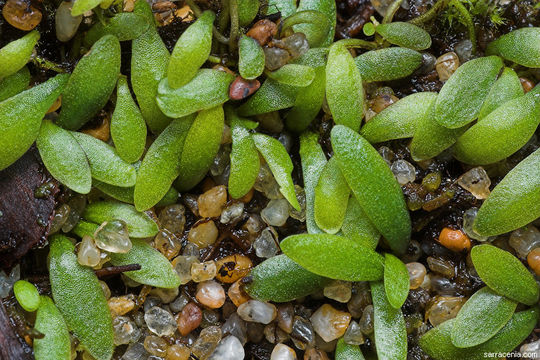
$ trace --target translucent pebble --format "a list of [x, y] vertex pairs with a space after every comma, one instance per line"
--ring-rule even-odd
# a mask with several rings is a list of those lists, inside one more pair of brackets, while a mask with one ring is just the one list
[[174, 344], [170, 346], [169, 345], [165, 358], [167, 360], [189, 360], [190, 354], [191, 354], [191, 350], [186, 345], [180, 344]]
[[108, 301], [108, 305], [109, 309], [113, 315], [124, 315], [131, 311], [135, 308], [135, 296], [132, 294], [125, 295], [116, 297], [111, 297]]
[[321, 338], [327, 342], [337, 339], [342, 336], [343, 336], [351, 320], [351, 316], [349, 313], [337, 310], [327, 303], [318, 308], [310, 319], [314, 329]]
[[255, 215], [252, 214], [242, 226], [242, 229], [247, 231], [250, 235], [250, 239], [254, 239], [259, 233], [263, 228], [265, 224], [262, 221], [259, 216]]
[[229, 287], [227, 294], [229, 298], [233, 303], [237, 307], [246, 302], [251, 299], [250, 298], [245, 291], [241, 282], [241, 280], [239, 280], [235, 282]]
[[116, 346], [131, 343], [137, 341], [140, 336], [140, 331], [136, 325], [129, 317], [122, 316], [118, 316], [113, 318], [114, 343]]
[[429, 73], [435, 69], [436, 57], [430, 53], [426, 52], [422, 52], [422, 64], [414, 73], [419, 74], [423, 75]]
[[398, 101], [399, 99], [393, 93], [391, 94], [382, 94], [378, 95], [373, 99], [369, 102], [369, 106], [372, 111], [376, 114], [380, 113], [383, 110], [392, 104]]
[[132, 344], [127, 348], [121, 359], [122, 360], [147, 360], [149, 355], [149, 354], [146, 350], [143, 344], [139, 342]]
[[225, 322], [222, 327], [222, 331], [224, 335], [233, 335], [244, 345], [247, 341], [247, 326], [245, 321], [241, 319], [237, 313], [232, 313], [229, 317]]
[[8, 275], [4, 270], [0, 270], [0, 298], [4, 298], [8, 296], [10, 292], [13, 287], [14, 283], [20, 280], [20, 265], [16, 265]]
[[294, 314], [294, 309], [292, 305], [288, 303], [286, 304], [282, 304], [278, 306], [277, 311], [277, 323], [278, 327], [287, 333], [291, 333], [293, 324]]
[[443, 259], [432, 257], [428, 257], [427, 260], [428, 265], [430, 269], [434, 272], [438, 273], [448, 278], [451, 278], [455, 276], [455, 271], [454, 264], [451, 262]]
[[540, 358], [540, 340], [536, 340], [536, 341], [528, 343], [523, 344], [520, 348], [519, 350], [523, 358], [532, 359], [536, 359]]
[[475, 198], [480, 199], [485, 199], [489, 196], [490, 192], [489, 188], [491, 184], [491, 180], [485, 170], [481, 167], [476, 167], [463, 174], [459, 177], [457, 181], [460, 186], [464, 189], [470, 192]]
[[94, 242], [94, 240], [89, 236], [84, 236], [78, 247], [77, 256], [78, 261], [80, 265], [91, 267], [95, 267], [100, 263], [101, 259], [101, 253]]
[[150, 294], [156, 296], [160, 299], [163, 304], [168, 304], [171, 302], [178, 296], [179, 292], [179, 288], [177, 287], [175, 288], [155, 288], [150, 291]]
[[154, 239], [154, 247], [170, 260], [171, 259], [178, 255], [182, 247], [182, 243], [180, 239], [175, 235], [168, 230], [162, 229], [158, 233]]
[[[274, 133], [281, 133], [284, 128], [284, 124], [281, 116], [277, 110], [272, 112], [266, 113], [256, 115], [256, 119], [259, 123], [259, 126], [268, 131]], [[265, 172], [270, 171], [268, 166], [265, 162], [261, 167], [264, 167]]]
[[429, 172], [422, 180], [422, 184], [424, 188], [431, 192], [437, 190], [441, 183], [441, 176], [440, 172]]
[[286, 345], [279, 343], [274, 348], [271, 354], [270, 360], [296, 360], [297, 358], [295, 351], [290, 347]]
[[279, 199], [283, 197], [279, 189], [279, 186], [274, 177], [270, 169], [266, 163], [261, 165], [259, 171], [256, 181], [254, 185], [254, 189], [264, 194], [267, 198], [272, 199]]
[[445, 296], [437, 296], [432, 304], [426, 311], [426, 315], [433, 326], [436, 326], [449, 319], [455, 318], [462, 306], [465, 302], [465, 298], [461, 297]]
[[201, 310], [198, 306], [193, 303], [188, 303], [182, 310], [177, 319], [178, 329], [181, 335], [184, 336], [188, 335], [192, 331], [196, 329], [200, 325], [202, 320], [203, 314]]
[[359, 321], [359, 325], [361, 330], [363, 334], [368, 335], [369, 335], [374, 332], [373, 331], [374, 311], [373, 305], [370, 305], [366, 306]]
[[196, 359], [203, 360], [207, 360], [214, 351], [221, 340], [222, 336], [221, 329], [217, 326], [211, 326], [202, 330], [199, 336], [193, 345], [192, 349], [192, 354], [195, 355]]
[[[429, 277], [429, 281], [430, 289], [440, 295], [453, 295], [457, 293], [456, 283], [445, 277], [431, 273], [431, 274], [426, 275], [425, 279]], [[420, 286], [424, 288], [424, 283]]]
[[226, 169], [230, 162], [230, 158], [231, 146], [230, 144], [222, 144], [216, 155], [210, 168], [210, 172], [212, 176], [218, 176], [224, 173]]
[[169, 336], [173, 334], [177, 328], [177, 324], [172, 314], [166, 310], [163, 309], [157, 306], [154, 306], [145, 312], [144, 318], [149, 330], [159, 336]]
[[106, 299], [109, 300], [111, 296], [111, 292], [109, 287], [108, 287], [107, 283], [101, 280], [99, 282]]
[[270, 200], [266, 207], [260, 213], [262, 218], [268, 225], [275, 226], [283, 226], [286, 222], [289, 216], [289, 202], [285, 199], [279, 199], [275, 200]]
[[189, 301], [188, 297], [184, 294], [182, 294], [179, 296], [173, 301], [169, 304], [169, 308], [175, 313], [176, 313], [180, 312], [189, 302]]
[[94, 237], [97, 247], [106, 251], [114, 253], [126, 253], [131, 249], [132, 245], [127, 228], [127, 224], [121, 220], [111, 220], [113, 221], [103, 223], [95, 232]]
[[402, 185], [406, 184], [410, 182], [414, 182], [416, 176], [415, 172], [416, 170], [414, 166], [408, 162], [404, 160], [397, 160], [391, 164], [391, 169], [399, 184]]
[[196, 299], [203, 305], [212, 309], [219, 308], [224, 304], [226, 296], [222, 285], [213, 280], [209, 281], [202, 282], [197, 285]]
[[302, 32], [296, 32], [291, 35], [287, 37], [281, 39], [281, 42], [288, 51], [292, 59], [296, 59], [306, 53], [309, 49], [309, 44], [306, 37]]
[[449, 79], [451, 75], [455, 72], [460, 65], [459, 56], [454, 52], [449, 52], [442, 55], [437, 58], [435, 67], [439, 77], [439, 80], [444, 82]]
[[[299, 341], [306, 345], [314, 345], [315, 339], [315, 333], [313, 327], [309, 321], [300, 316], [295, 316], [294, 319], [291, 334], [290, 332], [290, 337], [295, 340]], [[301, 347], [304, 349], [305, 345]]]
[[393, 161], [395, 158], [395, 154], [391, 149], [386, 146], [380, 146], [382, 147], [378, 148], [378, 151], [381, 156], [389, 166], [393, 163]]
[[540, 274], [540, 248], [535, 248], [528, 254], [527, 258], [527, 262], [530, 268], [534, 271], [537, 276]]
[[185, 246], [183, 251], [182, 254], [184, 256], [191, 256], [199, 258], [200, 256], [200, 248], [196, 244], [188, 242]]
[[172, 233], [177, 234], [181, 234], [184, 230], [186, 220], [185, 215], [185, 207], [180, 204], [173, 204], [163, 208], [160, 213], [158, 219], [162, 229], [165, 229]]
[[146, 350], [147, 351], [151, 354], [156, 356], [161, 357], [165, 356], [167, 349], [168, 346], [167, 342], [163, 339], [157, 336], [152, 335], [148, 335], [144, 340], [144, 346]]
[[188, 240], [196, 245], [201, 248], [205, 248], [209, 246], [214, 244], [217, 239], [218, 235], [218, 230], [214, 222], [212, 220], [204, 222], [192, 227], [188, 234]]
[[365, 342], [364, 337], [364, 336], [358, 323], [354, 321], [351, 321], [343, 337], [345, 342], [352, 345], [360, 345], [364, 343]]
[[198, 203], [199, 213], [201, 217], [216, 217], [220, 216], [223, 209], [227, 201], [227, 191], [225, 185], [220, 185], [214, 187], [202, 194], [198, 198]]
[[67, 220], [67, 218], [70, 212], [70, 207], [66, 204], [62, 204], [57, 209], [56, 207], [55, 212], [52, 220], [50, 225], [49, 234], [53, 234], [58, 232]]
[[343, 303], [347, 303], [351, 299], [352, 293], [352, 283], [350, 282], [339, 280], [335, 280], [326, 286], [325, 285], [323, 292], [325, 297]]
[[351, 298], [347, 304], [347, 308], [353, 318], [361, 318], [364, 307], [368, 305], [371, 301], [371, 297], [369, 291], [363, 290], [356, 290], [351, 297]]
[[515, 250], [517, 255], [522, 259], [526, 259], [528, 254], [535, 248], [540, 247], [540, 231], [536, 227], [532, 225], [527, 226], [511, 232], [508, 243]]
[[244, 320], [248, 322], [253, 322], [265, 324], [269, 324], [271, 322], [275, 319], [277, 315], [277, 311], [276, 307], [272, 304], [255, 300], [250, 300], [238, 306], [237, 312], [240, 317]]
[[243, 213], [244, 207], [244, 203], [242, 202], [236, 202], [224, 208], [221, 214], [220, 221], [223, 224], [227, 224], [236, 222], [241, 219]]
[[416, 262], [413, 262], [405, 264], [409, 273], [410, 285], [410, 289], [414, 290], [420, 287], [424, 280], [425, 274], [426, 276], [427, 271], [424, 265], [420, 263]]
[[464, 39], [455, 44], [454, 49], [455, 52], [458, 56], [461, 63], [465, 63], [473, 58], [472, 47], [472, 42], [468, 39]]
[[176, 272], [180, 278], [181, 284], [185, 284], [192, 280], [191, 275], [191, 267], [193, 263], [197, 263], [199, 261], [197, 257], [193, 256], [177, 256], [172, 262], [173, 267]]
[[278, 253], [279, 249], [278, 240], [278, 235], [273, 227], [268, 227], [263, 230], [253, 243], [253, 247], [255, 250], [257, 256], [263, 258], [269, 258], [274, 256]]
[[149, 296], [151, 295], [147, 296], [143, 306], [144, 312], [148, 312], [152, 307], [159, 306], [162, 304], [161, 299], [155, 296]]
[[208, 261], [201, 263], [193, 263], [191, 267], [191, 276], [193, 281], [198, 283], [203, 281], [212, 280], [216, 275], [217, 270], [216, 265], [214, 261]]
[[273, 71], [277, 70], [287, 63], [291, 58], [291, 56], [287, 50], [276, 47], [264, 47], [265, 59], [265, 65], [268, 70]]
[[490, 237], [482, 236], [477, 233], [473, 228], [474, 221], [476, 218], [478, 212], [478, 208], [473, 207], [466, 210], [463, 215], [463, 225], [462, 227], [464, 232], [472, 239], [483, 242], [490, 240]]
[[80, 221], [81, 215], [83, 213], [86, 206], [86, 196], [82, 195], [75, 195], [68, 201], [68, 205], [70, 209], [70, 211], [66, 220], [62, 226], [62, 231], [66, 233], [72, 230], [75, 225]]
[[234, 336], [227, 336], [220, 341], [218, 345], [209, 359], [212, 360], [243, 360], [245, 355], [244, 349], [242, 344], [239, 339]]
[[82, 20], [82, 14], [74, 18], [71, 14], [71, 9], [74, 2], [67, 1], [63, 1], [59, 6], [55, 14], [55, 25], [56, 35], [59, 41], [66, 42], [70, 40], [75, 34]]
[[42, 20], [42, 13], [32, 5], [22, 0], [8, 0], [3, 7], [2, 14], [5, 20], [14, 27], [20, 30], [29, 31], [35, 28]]
[[298, 185], [295, 185], [295, 191], [297, 199], [300, 205], [300, 211], [299, 211], [294, 208], [289, 203], [289, 215], [290, 217], [299, 221], [304, 222], [306, 218], [306, 197], [304, 189]]

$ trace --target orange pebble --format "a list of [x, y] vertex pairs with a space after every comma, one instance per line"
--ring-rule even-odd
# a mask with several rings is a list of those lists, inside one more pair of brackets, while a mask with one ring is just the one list
[[526, 78], [520, 77], [519, 79], [523, 88], [524, 92], [526, 93], [533, 89], [535, 85], [531, 80], [530, 80]]
[[455, 230], [448, 228], [444, 228], [441, 232], [439, 236], [439, 242], [445, 247], [451, 250], [456, 252], [460, 252], [464, 250], [470, 250], [471, 246], [471, 242], [469, 238], [465, 233], [460, 230]]
[[530, 267], [536, 274], [540, 276], [540, 248], [535, 248], [528, 254], [527, 258], [527, 262]]

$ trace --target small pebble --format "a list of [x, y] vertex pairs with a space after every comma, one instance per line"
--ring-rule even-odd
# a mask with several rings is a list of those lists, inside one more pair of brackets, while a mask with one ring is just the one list
[[166, 354], [167, 349], [168, 345], [166, 341], [160, 337], [152, 335], [148, 335], [144, 340], [144, 346], [146, 350], [149, 353], [156, 356], [160, 357], [164, 357]]
[[535, 226], [531, 225], [527, 225], [512, 232], [509, 238], [508, 243], [515, 251], [519, 258], [526, 259], [529, 253], [534, 249], [540, 246], [540, 232]]
[[177, 324], [172, 314], [166, 310], [163, 309], [157, 306], [154, 306], [145, 312], [144, 316], [145, 322], [149, 329], [149, 330], [159, 336], [169, 336], [173, 334], [177, 328]]
[[531, 90], [535, 87], [535, 84], [530, 80], [526, 78], [521, 77], [519, 78], [523, 89], [525, 93], [529, 92]]
[[101, 260], [101, 253], [91, 236], [84, 236], [82, 240], [78, 245], [77, 257], [78, 263], [84, 266], [93, 267], [97, 266]]
[[161, 211], [158, 218], [161, 228], [165, 229], [174, 234], [181, 234], [184, 230], [186, 220], [185, 215], [185, 207], [180, 204], [175, 204], [164, 207]]
[[203, 305], [209, 308], [214, 309], [222, 307], [225, 302], [226, 297], [225, 292], [222, 286], [214, 280], [202, 282], [197, 285], [196, 299]]
[[314, 345], [315, 339], [315, 333], [313, 327], [309, 321], [300, 316], [295, 316], [293, 322], [292, 330], [289, 336], [294, 340], [296, 345], [298, 341], [301, 342], [301, 346], [296, 346], [302, 349], [305, 349], [306, 345]]
[[364, 344], [365, 341], [364, 336], [358, 323], [354, 321], [351, 321], [345, 333], [343, 338], [346, 343], [353, 345], [360, 345]]
[[106, 251], [114, 253], [127, 253], [132, 248], [132, 244], [129, 235], [126, 222], [120, 220], [114, 220], [105, 222], [98, 228], [94, 234], [95, 243], [97, 247]]
[[201, 324], [202, 318], [202, 312], [200, 308], [195, 304], [190, 302], [183, 308], [177, 319], [178, 330], [182, 336], [186, 336], [192, 331], [196, 329]]
[[194, 355], [196, 359], [201, 360], [207, 360], [214, 351], [218, 345], [221, 340], [222, 336], [221, 329], [217, 326], [211, 326], [202, 330], [199, 336], [193, 345], [192, 349], [192, 355]]
[[290, 347], [286, 345], [280, 343], [275, 346], [271, 354], [270, 360], [296, 360], [297, 358], [295, 351]]
[[161, 229], [158, 233], [154, 239], [154, 247], [163, 254], [166, 258], [170, 260], [179, 254], [182, 247], [182, 243], [180, 239], [175, 235], [166, 229]]
[[165, 360], [189, 360], [190, 354], [191, 354], [191, 350], [187, 346], [180, 344], [174, 344], [170, 346], [169, 346], [166, 353]]
[[174, 299], [176, 299], [179, 293], [179, 289], [180, 288], [177, 287], [168, 289], [164, 288], [155, 288], [150, 291], [150, 294], [156, 296], [160, 299], [163, 304], [167, 304], [171, 303]]
[[150, 354], [147, 352], [143, 344], [139, 342], [137, 342], [133, 344], [130, 344], [121, 358], [121, 360], [147, 360]]
[[414, 182], [416, 175], [415, 173], [416, 171], [415, 167], [410, 163], [405, 160], [397, 160], [391, 164], [391, 169], [396, 179], [400, 185], [404, 185], [410, 182]]
[[262, 46], [266, 45], [277, 33], [278, 29], [277, 25], [273, 22], [267, 19], [262, 19], [255, 23], [252, 27], [247, 33], [246, 35], [258, 41], [258, 43]]
[[458, 56], [461, 64], [465, 63], [473, 58], [472, 47], [472, 42], [468, 39], [464, 39], [455, 44], [454, 48], [455, 52]]
[[277, 326], [289, 335], [292, 331], [294, 315], [294, 309], [291, 303], [282, 304], [277, 307]]
[[295, 192], [298, 202], [300, 206], [300, 210], [295, 210], [297, 209], [293, 208], [291, 204], [289, 204], [289, 215], [290, 217], [299, 221], [304, 222], [306, 219], [306, 195], [304, 190], [301, 186], [297, 185], [295, 185]]
[[108, 301], [108, 307], [112, 314], [117, 315], [124, 315], [128, 313], [134, 309], [136, 304], [135, 303], [135, 297], [131, 294], [115, 297], [111, 297]]
[[140, 331], [136, 325], [129, 317], [121, 316], [117, 316], [113, 318], [114, 343], [117, 347], [119, 345], [128, 344], [137, 341], [140, 336]]
[[259, 236], [255, 240], [253, 243], [253, 247], [257, 256], [263, 258], [269, 258], [275, 256], [279, 252], [278, 237], [277, 233], [273, 227], [268, 227], [263, 229]]
[[217, 272], [216, 279], [223, 283], [232, 283], [247, 275], [253, 266], [252, 262], [247, 256], [238, 254], [233, 254], [217, 260], [215, 264], [217, 268]]
[[287, 50], [276, 47], [264, 47], [265, 61], [265, 65], [268, 70], [273, 71], [277, 70], [283, 66], [288, 63], [291, 58], [291, 56]]
[[538, 276], [540, 276], [540, 248], [535, 248], [528, 254], [527, 258], [527, 262], [530, 267], [535, 273]]
[[214, 222], [212, 220], [205, 222], [203, 222], [191, 228], [188, 234], [188, 240], [196, 245], [200, 248], [205, 248], [214, 244], [218, 237], [218, 230]]
[[457, 183], [464, 189], [470, 192], [475, 198], [480, 199], [485, 199], [489, 196], [490, 192], [489, 188], [491, 184], [491, 180], [485, 170], [481, 167], [476, 167], [463, 174], [458, 178]]
[[536, 341], [528, 343], [523, 344], [520, 348], [519, 350], [523, 358], [530, 359], [536, 359], [540, 358], [540, 340], [536, 340]]
[[449, 52], [444, 54], [437, 58], [435, 67], [439, 77], [440, 81], [444, 82], [449, 79], [451, 75], [455, 72], [460, 65], [459, 56], [454, 52]]
[[464, 232], [472, 239], [483, 242], [488, 241], [491, 237], [481, 236], [474, 230], [473, 226], [478, 212], [478, 208], [473, 207], [466, 210], [463, 215], [463, 225], [462, 227]]
[[250, 96], [256, 92], [260, 87], [260, 82], [256, 79], [251, 80], [247, 80], [241, 77], [242, 76], [237, 76], [231, 84], [229, 88], [229, 98], [232, 100], [242, 100]]
[[424, 265], [420, 263], [416, 262], [413, 262], [405, 264], [409, 273], [410, 283], [410, 289], [413, 290], [419, 288], [423, 282], [427, 271]]
[[363, 334], [368, 335], [372, 334], [373, 333], [374, 311], [373, 305], [367, 305], [365, 308], [359, 321], [359, 325], [361, 330]]
[[321, 338], [327, 342], [329, 342], [343, 336], [351, 320], [351, 314], [337, 310], [328, 304], [324, 304], [318, 309], [315, 312], [310, 319], [314, 329]]
[[438, 273], [448, 278], [451, 278], [455, 276], [455, 271], [454, 264], [453, 264], [449, 261], [443, 259], [432, 257], [428, 257], [427, 260], [428, 265], [430, 269], [434, 272]]
[[240, 220], [243, 214], [244, 208], [244, 203], [242, 202], [235, 202], [225, 208], [224, 209], [221, 214], [220, 221], [220, 223], [224, 224], [235, 223]]
[[242, 279], [240, 279], [232, 284], [229, 288], [227, 294], [229, 298], [233, 303], [237, 307], [251, 299], [244, 290], [243, 288]]
[[286, 222], [289, 216], [289, 202], [285, 199], [278, 199], [274, 200], [270, 200], [266, 207], [260, 213], [262, 218], [268, 225], [273, 226], [283, 226]]
[[216, 276], [217, 269], [215, 261], [207, 261], [202, 263], [193, 263], [191, 267], [191, 276], [193, 281], [199, 283], [204, 281], [211, 280]]
[[227, 190], [224, 185], [220, 185], [214, 187], [200, 195], [198, 198], [198, 205], [199, 213], [201, 217], [219, 217], [227, 201]]
[[442, 245], [451, 250], [456, 252], [460, 252], [464, 250], [470, 251], [471, 246], [471, 242], [468, 236], [460, 230], [456, 230], [445, 227], [441, 232], [439, 236], [439, 241]]
[[271, 322], [275, 319], [277, 315], [277, 311], [276, 307], [272, 304], [255, 300], [249, 300], [238, 307], [237, 311], [239, 316], [244, 320], [248, 322], [253, 322], [265, 324], [269, 324]]
[[192, 280], [191, 275], [191, 268], [192, 264], [199, 262], [198, 258], [194, 256], [182, 256], [184, 255], [176, 257], [172, 262], [172, 266], [180, 278], [181, 284], [185, 284]]
[[466, 300], [462, 297], [444, 296], [437, 296], [432, 304], [426, 311], [426, 316], [429, 320], [432, 325], [436, 326], [447, 320], [454, 318], [458, 315], [457, 314]]
[[304, 360], [329, 360], [329, 358], [325, 351], [313, 348], [309, 348], [304, 354]]
[[329, 285], [325, 286], [323, 292], [325, 297], [335, 300], [342, 303], [347, 303], [351, 299], [352, 293], [352, 283], [350, 282], [338, 280], [333, 280]]
[[243, 360], [245, 356], [243, 345], [237, 337], [231, 335], [224, 338], [220, 341], [218, 345], [209, 359], [212, 360]]
[[292, 59], [296, 59], [306, 53], [309, 49], [309, 44], [306, 37], [304, 33], [300, 32], [296, 32], [284, 38], [279, 41], [283, 46], [290, 54]]
[[20, 30], [29, 31], [35, 28], [42, 20], [42, 13], [32, 5], [30, 3], [23, 0], [7, 0], [2, 10], [3, 18], [12, 26]]

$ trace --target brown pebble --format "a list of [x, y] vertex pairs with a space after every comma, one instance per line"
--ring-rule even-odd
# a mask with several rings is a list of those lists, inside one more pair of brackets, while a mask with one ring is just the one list
[[263, 19], [255, 23], [252, 27], [247, 33], [246, 35], [258, 41], [261, 46], [266, 45], [277, 33], [278, 29], [277, 25], [273, 22], [267, 19]]
[[29, 31], [35, 28], [42, 20], [42, 13], [40, 11], [30, 4], [30, 1], [18, 0], [8, 0], [5, 4], [2, 11], [4, 17], [9, 24], [18, 29], [25, 31]]
[[533, 89], [535, 85], [532, 81], [526, 78], [520, 77], [519, 79], [523, 88], [524, 92], [526, 93]]
[[253, 265], [251, 260], [246, 256], [238, 254], [227, 256], [216, 261], [216, 265], [217, 269], [216, 279], [224, 283], [232, 283], [247, 275]]
[[228, 290], [227, 294], [230, 299], [236, 307], [237, 307], [251, 299], [244, 289], [244, 286], [241, 279], [231, 285]]
[[105, 142], [109, 141], [110, 135], [110, 126], [109, 119], [105, 117], [104, 116], [101, 123], [98, 127], [94, 128], [86, 129], [82, 130], [83, 133], [90, 135], [96, 138]]
[[223, 209], [227, 201], [227, 190], [224, 185], [220, 185], [211, 188], [199, 196], [197, 201], [198, 203], [199, 213], [201, 217], [216, 217], [220, 216]]
[[200, 324], [202, 320], [202, 312], [200, 308], [196, 305], [190, 301], [183, 309], [177, 318], [178, 330], [182, 336], [186, 336], [192, 331], [196, 329]]
[[305, 353], [304, 356], [304, 360], [329, 360], [329, 358], [325, 351], [313, 348], [309, 348]]
[[256, 79], [252, 80], [248, 80], [244, 79], [240, 76], [237, 76], [235, 80], [231, 84], [229, 90], [229, 96], [231, 100], [241, 100], [246, 98], [251, 95], [258, 90], [260, 86], [260, 82]]
[[527, 262], [530, 267], [536, 274], [536, 275], [540, 276], [540, 248], [534, 248], [527, 256]]
[[465, 233], [460, 230], [455, 230], [448, 228], [444, 228], [441, 232], [439, 236], [439, 241], [442, 245], [451, 250], [456, 252], [460, 252], [464, 250], [470, 250], [471, 246], [471, 242], [469, 238]]
[[47, 113], [51, 113], [59, 109], [61, 105], [61, 101], [62, 97], [60, 95], [54, 102], [51, 106], [47, 111]]

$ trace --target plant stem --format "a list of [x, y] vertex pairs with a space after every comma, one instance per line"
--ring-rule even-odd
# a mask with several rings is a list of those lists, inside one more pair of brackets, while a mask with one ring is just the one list
[[456, 8], [462, 17], [462, 22], [466, 27], [468, 32], [469, 38], [472, 44], [472, 53], [476, 53], [477, 43], [475, 28], [474, 23], [469, 12], [461, 2], [457, 0], [451, 0], [450, 5]]
[[43, 58], [41, 56], [37, 55], [33, 57], [32, 58], [32, 62], [38, 67], [45, 70], [50, 70], [54, 71], [58, 73], [66, 73], [67, 71], [60, 65]]
[[386, 13], [382, 21], [383, 24], [392, 22], [392, 20], [395, 14], [401, 5], [403, 1], [404, 0], [395, 0], [387, 9]]
[[433, 19], [443, 10], [447, 7], [450, 0], [439, 0], [434, 4], [432, 8], [423, 14], [409, 21], [409, 23], [416, 25], [421, 25]]
[[343, 39], [336, 42], [342, 44], [345, 46], [349, 48], [360, 48], [372, 50], [379, 48], [377, 43], [353, 38], [355, 39]]
[[229, 44], [229, 50], [232, 54], [236, 48], [239, 29], [238, 6], [237, 0], [229, 0], [230, 23]]

